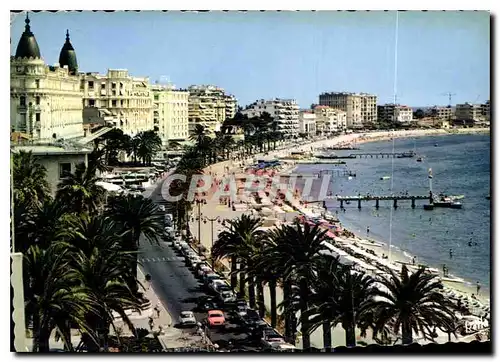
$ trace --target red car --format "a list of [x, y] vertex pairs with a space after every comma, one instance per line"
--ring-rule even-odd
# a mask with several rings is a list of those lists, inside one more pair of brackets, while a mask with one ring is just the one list
[[225, 320], [224, 313], [220, 310], [210, 310], [209, 309], [207, 319], [209, 328], [210, 327], [220, 327], [224, 326]]

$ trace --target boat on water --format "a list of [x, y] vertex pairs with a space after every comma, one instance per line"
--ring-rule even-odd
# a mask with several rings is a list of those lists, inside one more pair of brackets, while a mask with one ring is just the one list
[[424, 158], [420, 157], [416, 159], [417, 162], [421, 162], [424, 160], [422, 159]]
[[416, 154], [412, 151], [408, 151], [410, 152], [403, 152], [402, 154], [398, 155], [397, 154], [397, 158], [413, 158], [415, 155]]
[[434, 143], [434, 147], [438, 147], [438, 146], [437, 142], [435, 145]]
[[462, 207], [462, 203], [458, 202], [455, 198], [446, 196], [446, 194], [435, 199], [433, 203], [435, 208], [436, 207], [449, 208], [457, 209], [461, 209]]
[[391, 178], [391, 176], [384, 176], [379, 179], [381, 180], [387, 180]]

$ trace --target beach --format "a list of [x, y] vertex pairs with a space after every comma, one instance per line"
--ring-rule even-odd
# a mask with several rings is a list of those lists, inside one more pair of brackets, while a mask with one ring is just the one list
[[[264, 200], [268, 206], [259, 208], [260, 212], [255, 211], [250, 200], [237, 200], [236, 205], [242, 206], [234, 209], [208, 196], [207, 203], [200, 206], [199, 211], [200, 215], [215, 221], [199, 222], [195, 219], [198, 215], [198, 207], [193, 208], [193, 218], [190, 223], [191, 234], [196, 237], [200, 236], [202, 246], [209, 250], [218, 233], [223, 229], [223, 225], [218, 221], [237, 217], [244, 213], [262, 216], [266, 220], [265, 227], [273, 227], [301, 215], [321, 215], [321, 209], [315, 206], [301, 204], [299, 196], [295, 194], [292, 203], [294, 210], [286, 204], [279, 205], [273, 200]], [[256, 163], [255, 160], [288, 156], [290, 152], [309, 151], [318, 148], [334, 146], [340, 144], [374, 142], [396, 138], [415, 137], [451, 134], [444, 130], [414, 130], [410, 131], [376, 132], [343, 135], [335, 138], [310, 143], [281, 150], [271, 151], [266, 154], [256, 155], [241, 162], [227, 161], [209, 166], [204, 172], [220, 179], [232, 175], [244, 174], [246, 166]], [[381, 240], [371, 240], [355, 230], [354, 237], [340, 237], [335, 239], [345, 250], [351, 253], [348, 257], [356, 261], [359, 266], [365, 266], [372, 273], [376, 273], [373, 266], [362, 260], [353, 257], [352, 254], [361, 254], [370, 253], [375, 258], [382, 259], [382, 254], [388, 255], [387, 241]], [[475, 285], [467, 285], [461, 282], [443, 281], [448, 293], [452, 293], [465, 300], [470, 300], [472, 294], [476, 293]], [[413, 255], [405, 255], [394, 247], [391, 250], [391, 264], [400, 270], [402, 263], [412, 264]], [[345, 345], [344, 331], [340, 326], [333, 330], [334, 346]], [[321, 328], [311, 335], [311, 341], [314, 346], [321, 348], [323, 344]], [[296, 168], [294, 162], [287, 162], [276, 172], [283, 173], [289, 172]], [[477, 297], [482, 304], [490, 306], [489, 296], [484, 293]], [[486, 129], [459, 129], [460, 133], [486, 132]], [[269, 290], [265, 287], [265, 299], [266, 307], [270, 309]], [[441, 333], [436, 342], [443, 343], [448, 341], [448, 336]], [[358, 331], [357, 341], [373, 342], [370, 335], [365, 338], [361, 338]], [[282, 299], [282, 291], [277, 291], [278, 304]], [[229, 264], [226, 260], [222, 262], [229, 270]], [[416, 341], [424, 343], [417, 336]], [[476, 314], [483, 313], [481, 309]]]

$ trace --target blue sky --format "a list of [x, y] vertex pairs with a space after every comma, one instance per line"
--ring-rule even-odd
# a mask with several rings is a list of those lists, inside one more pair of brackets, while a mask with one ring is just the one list
[[[242, 106], [261, 98], [296, 98], [302, 108], [318, 102], [318, 95], [325, 91], [369, 92], [377, 95], [379, 104], [393, 101], [394, 85], [395, 12], [228, 12], [192, 13], [144, 11], [123, 13], [31, 13], [31, 25], [43, 57], [48, 64], [56, 63], [68, 28], [77, 54], [80, 71], [105, 73], [108, 68], [126, 68], [134, 76], [147, 76], [154, 81], [165, 75], [178, 87], [186, 87], [192, 84], [214, 84], [222, 87], [237, 97]], [[456, 94], [452, 103], [469, 102], [482, 102], [489, 98], [490, 82], [490, 18], [487, 12], [410, 12], [399, 14], [398, 69], [398, 102], [412, 106], [425, 106], [448, 103], [448, 98], [442, 94], [449, 91]], [[11, 54], [15, 53], [16, 46], [24, 27], [24, 15], [19, 15], [11, 23]]]

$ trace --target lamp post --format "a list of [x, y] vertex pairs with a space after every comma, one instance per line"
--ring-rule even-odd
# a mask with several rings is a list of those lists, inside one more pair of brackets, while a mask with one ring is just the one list
[[205, 225], [208, 221], [209, 222], [211, 223], [211, 246], [210, 255], [211, 263], [213, 263], [212, 256], [212, 251], [214, 243], [214, 231], [213, 226], [214, 222], [219, 221], [217, 222], [222, 223], [221, 219], [220, 221], [218, 216], [214, 218], [204, 217], [203, 223], [204, 221]]
[[[206, 204], [206, 200], [205, 199], [201, 200], [202, 199], [197, 199], [193, 202], [197, 205], [198, 215], [196, 219], [198, 222], [198, 242], [202, 243], [201, 242], [201, 206], [202, 204]], [[194, 221], [193, 218], [192, 220]]]

